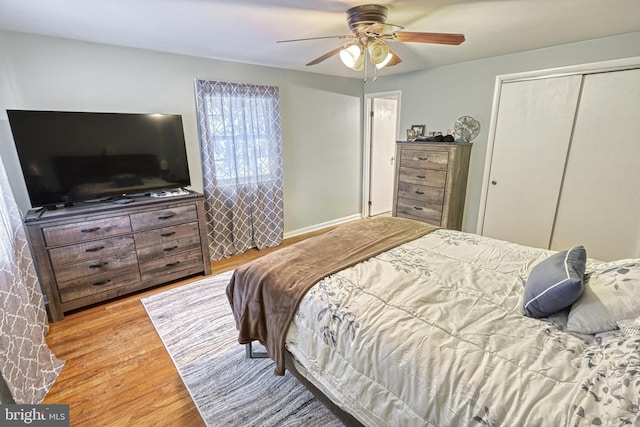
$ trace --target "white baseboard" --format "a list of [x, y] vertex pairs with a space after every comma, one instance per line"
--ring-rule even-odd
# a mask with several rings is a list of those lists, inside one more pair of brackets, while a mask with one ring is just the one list
[[312, 232], [320, 230], [329, 227], [337, 225], [362, 218], [362, 215], [360, 213], [326, 222], [303, 228], [283, 233], [283, 238], [285, 239]]

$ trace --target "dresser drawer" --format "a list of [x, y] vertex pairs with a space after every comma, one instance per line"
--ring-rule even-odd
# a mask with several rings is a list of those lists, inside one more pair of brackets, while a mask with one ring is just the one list
[[65, 264], [76, 263], [84, 260], [93, 259], [121, 252], [126, 252], [135, 250], [135, 245], [133, 237], [128, 235], [98, 240], [60, 247], [54, 248], [49, 251], [51, 261], [54, 269]]
[[446, 170], [448, 166], [448, 152], [434, 152], [406, 149], [401, 150], [400, 166], [423, 169]]
[[64, 282], [101, 273], [123, 269], [135, 268], [137, 264], [137, 259], [135, 251], [130, 251], [109, 256], [96, 258], [73, 264], [64, 265], [56, 269], [54, 274], [58, 282]]
[[399, 172], [399, 183], [409, 183], [432, 187], [441, 188], [445, 188], [447, 174], [446, 170], [438, 170], [420, 169], [404, 167], [401, 166]]
[[412, 215], [402, 213], [398, 213], [396, 216], [398, 217], [410, 219], [430, 224], [436, 226], [442, 226], [441, 220], [437, 220], [430, 218], [428, 218]]
[[178, 271], [198, 267], [203, 268], [202, 259], [202, 253], [200, 248], [180, 253], [174, 255], [170, 255], [162, 258], [139, 262], [141, 276], [142, 280], [150, 279]]
[[398, 197], [401, 198], [422, 201], [430, 204], [443, 205], [444, 201], [444, 188], [438, 188], [422, 185], [412, 184], [405, 182], [398, 182]]
[[129, 216], [119, 216], [106, 219], [87, 221], [80, 223], [48, 227], [42, 229], [47, 246], [57, 246], [118, 235], [131, 232], [131, 224], [129, 220]]
[[164, 242], [160, 244], [146, 247], [138, 249], [137, 253], [139, 262], [142, 262], [167, 257], [177, 253], [193, 249], [200, 249], [200, 239], [198, 234], [193, 236], [187, 237]]
[[130, 215], [131, 219], [131, 225], [134, 231], [138, 231], [148, 229], [167, 226], [181, 223], [197, 221], [197, 213], [195, 204], [167, 209], [161, 209], [134, 214]]
[[431, 204], [424, 202], [403, 198], [399, 198], [397, 203], [396, 212], [396, 216], [408, 217], [413, 219], [417, 219], [437, 225], [441, 225], [442, 213], [442, 204]]
[[90, 296], [113, 289], [120, 287], [124, 287], [140, 281], [140, 276], [138, 268], [113, 272], [107, 272], [60, 283], [58, 285], [61, 301], [64, 303], [81, 298]]
[[136, 233], [135, 236], [135, 244], [138, 249], [150, 246], [162, 245], [179, 239], [183, 239], [189, 237], [195, 237], [199, 241], [199, 227], [197, 222], [184, 224], [175, 226], [165, 227], [158, 229]]

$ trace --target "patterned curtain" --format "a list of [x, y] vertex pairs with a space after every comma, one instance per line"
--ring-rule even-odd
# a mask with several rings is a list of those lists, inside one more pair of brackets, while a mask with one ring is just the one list
[[260, 249], [281, 244], [284, 225], [283, 212], [283, 182], [279, 95], [278, 87], [274, 87], [235, 83], [196, 80], [196, 91], [205, 201], [209, 234], [211, 258], [217, 260], [243, 252], [252, 247]]
[[6, 384], [2, 384], [2, 388], [10, 390], [12, 400], [19, 404], [33, 404], [40, 403], [57, 377], [64, 364], [51, 353], [45, 341], [45, 336], [48, 330], [48, 323], [42, 295], [19, 212], [11, 191], [3, 164], [0, 158], [0, 354], [0, 381], [4, 380]]

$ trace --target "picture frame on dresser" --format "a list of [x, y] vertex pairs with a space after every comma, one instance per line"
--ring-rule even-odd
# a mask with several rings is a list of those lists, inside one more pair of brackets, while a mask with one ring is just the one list
[[411, 128], [414, 132], [416, 137], [426, 136], [426, 125], [411, 125]]

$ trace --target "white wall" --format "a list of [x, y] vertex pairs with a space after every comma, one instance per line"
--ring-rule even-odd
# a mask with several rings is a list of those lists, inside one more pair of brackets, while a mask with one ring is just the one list
[[266, 84], [280, 86], [285, 180], [285, 231], [291, 233], [359, 214], [361, 210], [362, 162], [362, 94], [398, 90], [402, 91], [402, 101], [399, 139], [406, 139], [405, 129], [414, 124], [427, 124], [427, 130], [447, 131], [461, 115], [473, 115], [481, 122], [482, 130], [473, 147], [463, 229], [474, 232], [477, 221], [494, 84], [497, 75], [640, 55], [640, 32], [463, 63], [416, 72], [370, 79], [364, 86], [359, 72], [349, 79], [192, 57], [0, 31], [0, 155], [10, 176], [19, 205], [23, 210], [29, 207], [4, 109], [8, 108], [104, 111], [180, 113], [184, 119], [193, 188], [201, 191], [201, 176], [192, 80], [199, 78]]
[[474, 141], [469, 176], [463, 230], [475, 232], [478, 215], [488, 134], [496, 75], [550, 68], [636, 56], [640, 56], [640, 33], [631, 33], [623, 35], [576, 43], [463, 63], [416, 72], [380, 78], [375, 82], [371, 81], [365, 85], [365, 92], [370, 93], [397, 90], [402, 90], [402, 101], [399, 140], [406, 140], [406, 129], [415, 124], [427, 124], [427, 131], [443, 131], [452, 128], [455, 120], [462, 115], [471, 115], [480, 121], [482, 128], [480, 134]]
[[0, 31], [0, 155], [11, 179], [11, 184], [21, 211], [26, 211], [30, 206], [22, 178], [5, 110], [12, 109], [129, 112], [141, 113], [154, 112], [182, 114], [193, 190], [202, 191], [202, 182], [193, 80], [199, 78], [280, 86], [284, 171], [285, 232], [293, 232], [359, 214], [361, 207], [361, 117], [362, 81], [358, 78], [349, 79], [171, 54]]

